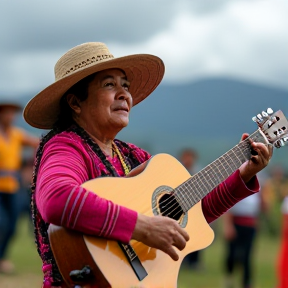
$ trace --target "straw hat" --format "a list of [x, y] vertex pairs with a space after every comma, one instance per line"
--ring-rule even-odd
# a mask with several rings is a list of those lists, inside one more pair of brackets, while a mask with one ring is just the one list
[[77, 46], [71, 49], [60, 58], [57, 62], [54, 69], [55, 75], [55, 82], [43, 90], [30, 100], [24, 109], [24, 118], [31, 126], [42, 129], [51, 129], [58, 118], [60, 110], [60, 100], [67, 90], [79, 81], [89, 75], [106, 69], [117, 68], [122, 69], [125, 73], [131, 85], [129, 90], [133, 98], [133, 105], [137, 104], [147, 97], [160, 83], [164, 74], [164, 65], [161, 59], [155, 56], [147, 54], [142, 54], [132, 55], [116, 58], [110, 53], [107, 47], [104, 43], [94, 42], [89, 42]]

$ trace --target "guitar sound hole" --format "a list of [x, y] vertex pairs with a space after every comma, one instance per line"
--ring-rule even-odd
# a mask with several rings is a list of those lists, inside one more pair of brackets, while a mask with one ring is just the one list
[[168, 217], [178, 221], [184, 212], [179, 204], [173, 194], [163, 194], [159, 200], [159, 209], [162, 216], [168, 216]]

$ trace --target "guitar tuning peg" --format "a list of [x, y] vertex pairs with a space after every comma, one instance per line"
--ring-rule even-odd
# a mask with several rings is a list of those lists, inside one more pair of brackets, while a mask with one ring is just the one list
[[257, 118], [261, 121], [263, 119], [261, 114], [257, 114]]
[[252, 116], [252, 121], [255, 122], [257, 122], [257, 117], [255, 115], [253, 118]]
[[288, 143], [288, 136], [282, 138], [284, 145], [287, 145]]
[[274, 143], [274, 146], [277, 148], [284, 147], [282, 146], [288, 145], [288, 136], [284, 137], [278, 140]]
[[272, 114], [273, 112], [274, 111], [270, 108], [268, 108], [267, 111], [268, 114]]
[[268, 118], [268, 113], [264, 111], [262, 111], [262, 116], [266, 118], [267, 116]]

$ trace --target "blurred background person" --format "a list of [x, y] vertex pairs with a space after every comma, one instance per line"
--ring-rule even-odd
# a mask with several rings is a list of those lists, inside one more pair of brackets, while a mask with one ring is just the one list
[[39, 142], [38, 138], [30, 135], [22, 129], [14, 126], [13, 123], [18, 112], [22, 110], [20, 105], [12, 103], [0, 103], [0, 232], [0, 272], [9, 274], [14, 272], [14, 265], [7, 258], [7, 252], [9, 244], [15, 231], [16, 224], [19, 213], [19, 204], [18, 193], [20, 186], [20, 175], [19, 170], [21, 165], [22, 149], [25, 146], [36, 148]]
[[261, 214], [261, 227], [269, 232], [270, 236], [279, 237], [281, 230], [279, 225], [281, 217], [281, 206], [285, 197], [288, 196], [288, 181], [286, 176], [284, 167], [279, 164], [272, 166], [269, 170], [269, 177], [266, 178], [261, 185], [261, 189], [264, 201], [267, 205], [267, 213]]
[[[192, 148], [185, 148], [180, 152], [179, 159], [179, 160], [182, 164], [189, 172], [192, 176], [200, 170], [197, 166], [198, 157], [198, 153]], [[194, 252], [187, 255], [182, 263], [192, 269], [199, 270], [204, 269], [203, 264], [200, 258], [200, 254], [203, 253], [198, 250]]]
[[230, 288], [234, 287], [235, 281], [234, 276], [236, 268], [241, 268], [242, 274], [241, 288], [253, 288], [252, 281], [253, 249], [259, 221], [260, 212], [266, 210], [266, 202], [265, 204], [261, 191], [260, 193], [254, 194], [239, 202], [222, 216], [223, 222], [223, 234], [225, 242], [224, 268], [225, 276], [224, 288]]
[[198, 159], [198, 154], [195, 149], [189, 148], [184, 148], [181, 152], [179, 158], [179, 159], [182, 164], [190, 173], [192, 175], [196, 173], [200, 170], [197, 163]]
[[282, 209], [281, 209], [283, 214], [282, 221], [282, 225], [281, 242], [278, 257], [277, 270], [278, 284], [277, 288], [287, 288], [288, 286], [288, 196], [286, 196], [283, 201], [282, 205]]

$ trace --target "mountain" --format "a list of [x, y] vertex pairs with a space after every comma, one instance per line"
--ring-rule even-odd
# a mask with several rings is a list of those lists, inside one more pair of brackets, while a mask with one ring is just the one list
[[[147, 99], [136, 106], [132, 110], [129, 126], [119, 134], [118, 138], [135, 143], [154, 154], [164, 152], [177, 156], [181, 148], [188, 147], [193, 147], [199, 152], [201, 166], [206, 165], [237, 144], [243, 132], [253, 133], [258, 127], [251, 119], [253, 116], [270, 107], [275, 111], [280, 109], [288, 116], [288, 91], [277, 88], [225, 78], [211, 78], [185, 84], [176, 84], [170, 85], [162, 83]], [[283, 155], [287, 155], [288, 148], [284, 147], [274, 153], [275, 162], [280, 162], [286, 165]], [[31, 128], [19, 117], [18, 124], [34, 133], [40, 134], [38, 130]], [[19, 102], [24, 106], [35, 93], [31, 93], [31, 95], [22, 97]]]
[[[199, 153], [202, 165], [206, 165], [237, 144], [243, 132], [253, 133], [258, 127], [251, 119], [253, 116], [270, 107], [275, 111], [281, 110], [288, 116], [288, 91], [230, 79], [214, 78], [186, 84], [176, 85], [160, 85], [153, 94], [133, 109], [131, 116], [131, 122], [128, 129], [123, 131], [123, 139], [131, 139], [131, 142], [141, 143], [155, 153], [166, 152], [176, 156], [182, 147], [194, 147]], [[282, 155], [287, 155], [288, 147], [274, 153], [274, 159], [287, 165]]]

